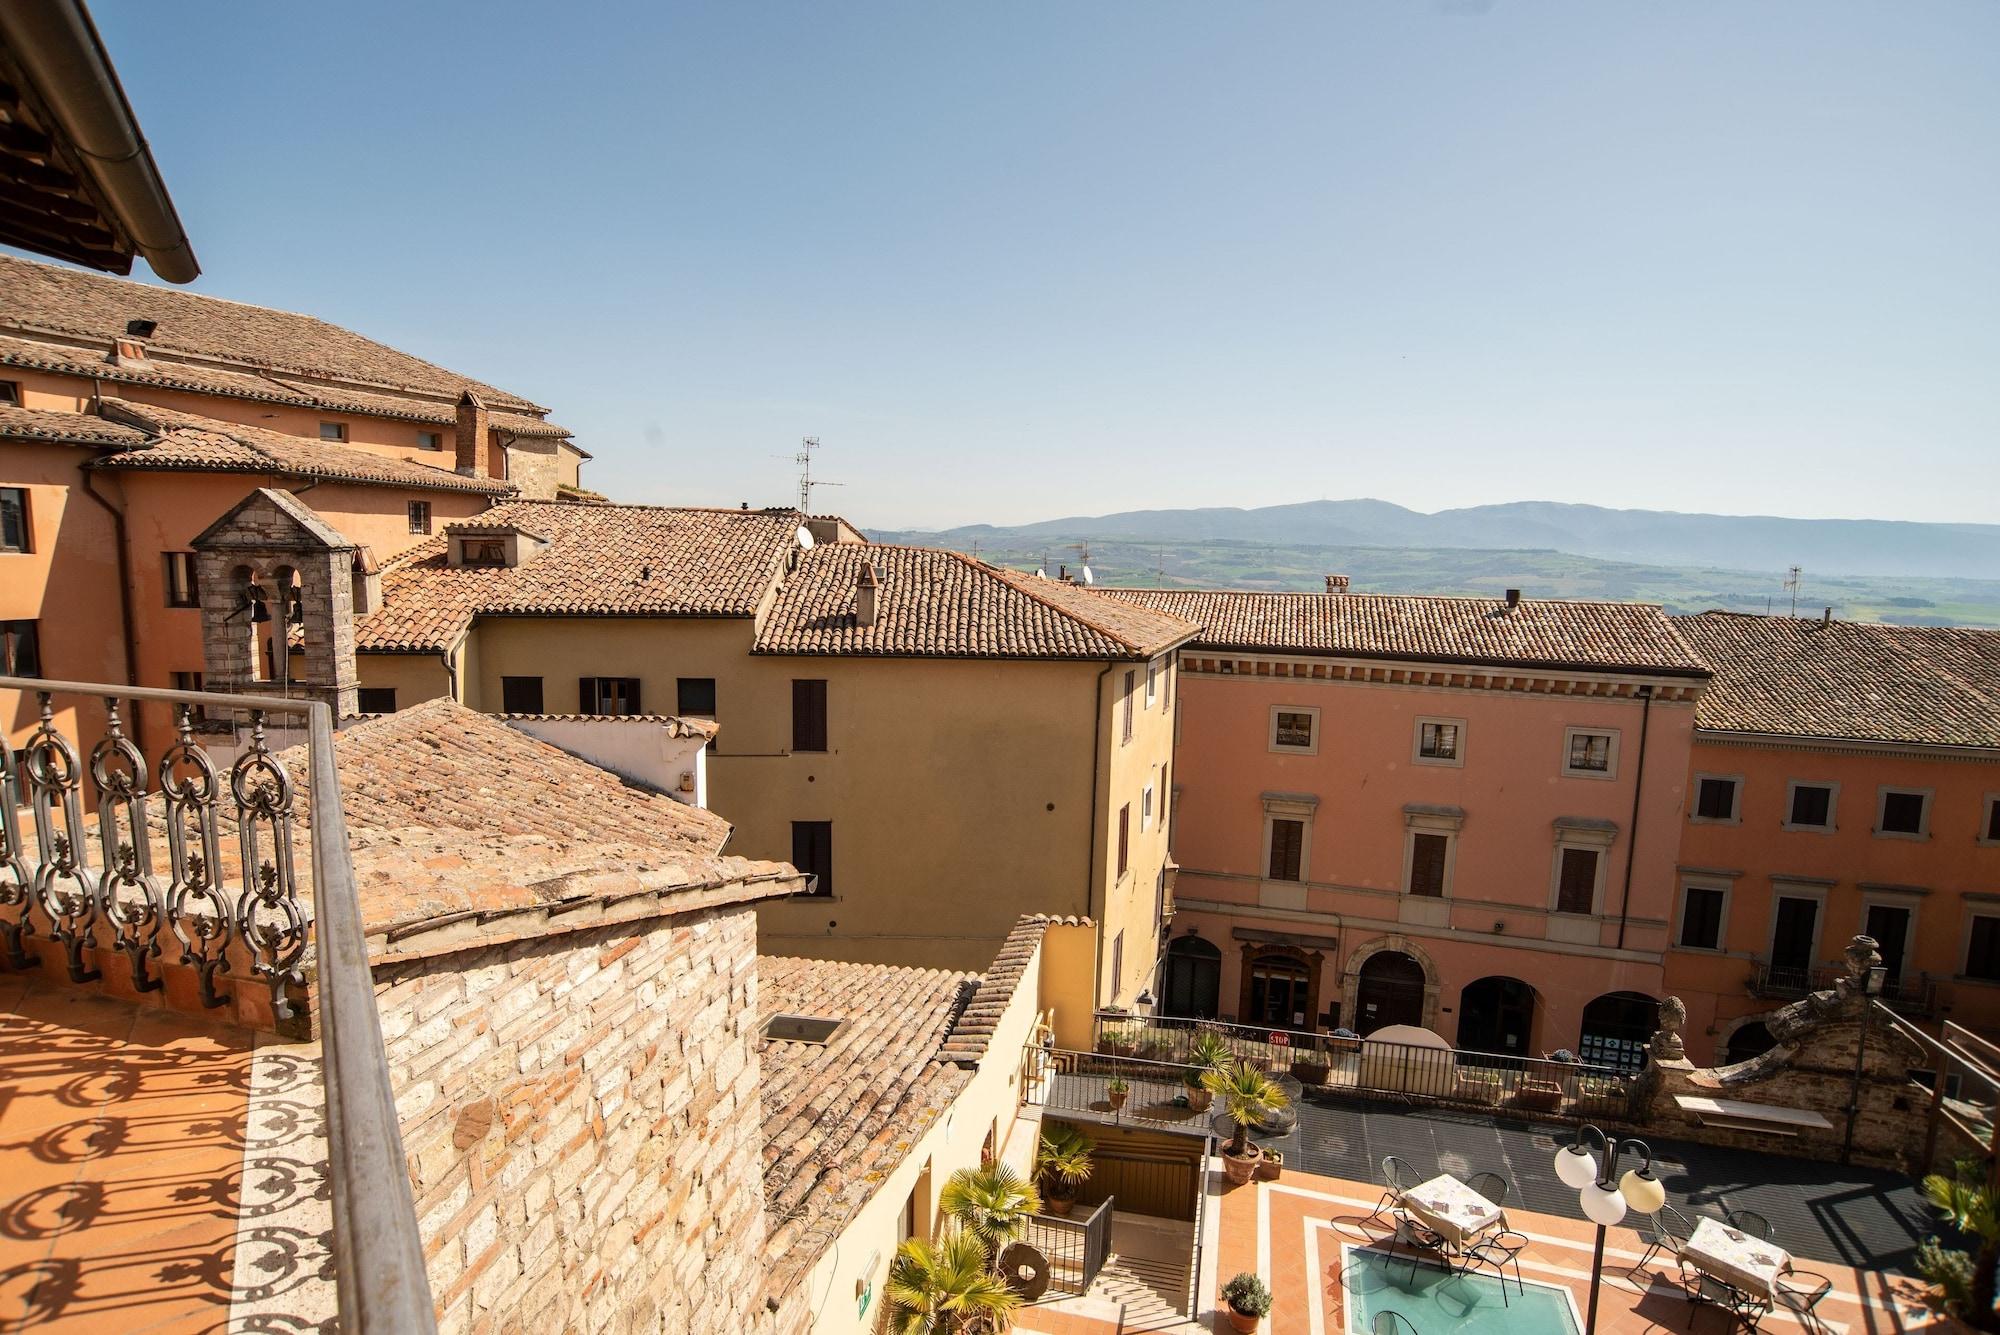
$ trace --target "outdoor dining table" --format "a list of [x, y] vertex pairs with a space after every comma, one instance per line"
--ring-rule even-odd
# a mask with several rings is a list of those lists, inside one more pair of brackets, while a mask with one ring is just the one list
[[1502, 1209], [1452, 1176], [1444, 1173], [1403, 1193], [1403, 1205], [1410, 1213], [1445, 1239], [1454, 1250], [1463, 1250], [1470, 1240], [1505, 1220]]
[[1698, 1269], [1739, 1289], [1767, 1300], [1772, 1299], [1776, 1277], [1791, 1270], [1791, 1258], [1785, 1250], [1709, 1217], [1702, 1217], [1682, 1250], [1683, 1257]]

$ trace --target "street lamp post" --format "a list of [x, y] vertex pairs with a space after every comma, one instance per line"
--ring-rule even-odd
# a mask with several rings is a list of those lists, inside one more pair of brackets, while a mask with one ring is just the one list
[[1856, 1058], [1850, 1089], [1850, 1100], [1846, 1110], [1846, 1126], [1839, 1163], [1845, 1165], [1850, 1163], [1861, 1104], [1861, 1095], [1870, 1026], [1876, 1001], [1883, 990], [1886, 977], [1886, 967], [1878, 964], [1868, 969], [1863, 986], [1861, 1000], [1862, 1010]]
[[[1614, 1141], [1591, 1123], [1581, 1126], [1576, 1142], [1558, 1151], [1553, 1164], [1560, 1181], [1578, 1191], [1580, 1205], [1587, 1218], [1596, 1225], [1596, 1232], [1585, 1335], [1595, 1335], [1601, 1275], [1607, 1228], [1623, 1219], [1628, 1207], [1650, 1216], [1665, 1205], [1666, 1191], [1652, 1171], [1653, 1157], [1649, 1147], [1641, 1140], [1627, 1138]], [[1643, 1164], [1617, 1178], [1616, 1169], [1620, 1157], [1629, 1147], [1643, 1156]], [[1603, 1160], [1589, 1151], [1583, 1142], [1594, 1138]]]

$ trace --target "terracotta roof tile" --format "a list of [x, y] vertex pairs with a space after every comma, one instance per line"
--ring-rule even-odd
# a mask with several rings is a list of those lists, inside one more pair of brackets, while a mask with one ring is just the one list
[[649, 725], [662, 728], [676, 738], [712, 738], [720, 732], [716, 721], [703, 718], [649, 714], [627, 715], [599, 715], [544, 713], [503, 713], [494, 716], [502, 719], [529, 722], [579, 722], [612, 725]]
[[141, 445], [96, 459], [92, 467], [122, 470], [211, 471], [275, 474], [288, 477], [510, 496], [516, 488], [501, 480], [475, 478], [338, 443], [289, 435], [259, 427], [225, 422], [154, 405], [107, 399], [102, 408], [109, 419], [138, 428], [146, 437]]
[[154, 320], [158, 328], [145, 340], [149, 350], [211, 360], [237, 369], [353, 382], [357, 386], [433, 394], [454, 402], [466, 388], [481, 394], [490, 407], [539, 416], [545, 411], [531, 401], [457, 374], [314, 317], [282, 311], [0, 255], [0, 324], [19, 334], [54, 334], [99, 341], [107, 353], [112, 339], [127, 336], [127, 323], [135, 319]]
[[148, 439], [146, 432], [92, 415], [0, 405], [0, 438], [92, 445], [107, 445], [131, 448], [145, 445]]
[[518, 501], [481, 513], [480, 524], [515, 524], [547, 538], [550, 545], [518, 568], [450, 567], [444, 534], [414, 547], [384, 568], [382, 608], [357, 622], [357, 647], [376, 652], [441, 650], [456, 642], [476, 616], [485, 614], [752, 617], [793, 549], [800, 516], [794, 511], [688, 509], [550, 501]]
[[999, 1020], [1012, 1001], [1040, 947], [1047, 928], [1052, 925], [1091, 925], [1088, 918], [1034, 914], [1019, 919], [946, 1037], [939, 1053], [943, 1059], [974, 1068], [987, 1054]]
[[1288, 652], [1445, 662], [1642, 672], [1694, 676], [1706, 673], [1701, 661], [1678, 636], [1659, 606], [1645, 604], [1526, 599], [1511, 610], [1503, 600], [1395, 595], [1112, 589], [1104, 593], [1139, 605], [1173, 612], [1204, 627], [1194, 642], [1200, 647], [1255, 652]]
[[978, 975], [906, 967], [760, 956], [757, 989], [760, 1027], [781, 1013], [836, 1018], [842, 1023], [826, 1043], [764, 1039], [760, 1054], [760, 1096], [764, 1133], [764, 1179], [771, 1292], [781, 1294], [802, 1276], [874, 1191], [880, 1177], [899, 1163], [971, 1079], [971, 1072], [939, 1060], [940, 1050]]
[[[1123, 604], [1082, 588], [1002, 570], [949, 550], [876, 544], [823, 544], [801, 554], [796, 569], [786, 578], [759, 632], [754, 653], [922, 657], [1127, 659], [1149, 657], [1188, 637], [1194, 627], [1173, 616]], [[876, 623], [863, 628], [854, 615], [856, 581], [865, 564], [873, 567], [878, 584]]]
[[1715, 677], [1698, 702], [1695, 722], [1702, 729], [1831, 739], [1981, 748], [2000, 748], [2000, 632], [1959, 628], [1911, 627], [1719, 612], [1673, 618], [1674, 625], [1714, 668]]

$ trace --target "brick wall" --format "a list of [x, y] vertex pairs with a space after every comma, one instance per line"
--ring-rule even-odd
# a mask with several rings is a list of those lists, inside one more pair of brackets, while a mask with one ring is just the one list
[[376, 965], [377, 994], [442, 1330], [672, 1331], [748, 1329], [766, 1317], [750, 1307], [761, 1291], [763, 1231], [756, 1046], [754, 913], [733, 907]]

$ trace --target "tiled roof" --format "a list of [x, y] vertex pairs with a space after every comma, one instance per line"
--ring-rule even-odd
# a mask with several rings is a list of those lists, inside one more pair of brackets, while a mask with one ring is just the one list
[[95, 460], [94, 468], [261, 473], [318, 480], [478, 493], [492, 496], [511, 495], [516, 489], [504, 480], [475, 478], [334, 442], [290, 435], [259, 427], [230, 423], [153, 405], [110, 399], [102, 400], [106, 416], [141, 429], [147, 438], [141, 445]]
[[1697, 703], [1696, 723], [1702, 729], [1831, 739], [1982, 748], [2000, 748], [2000, 631], [1955, 628], [1914, 627], [1718, 612], [1672, 618], [1677, 630], [1712, 666], [1716, 675]]
[[0, 438], [79, 444], [135, 447], [144, 445], [149, 438], [144, 431], [89, 415], [0, 405]]
[[538, 415], [545, 411], [531, 401], [457, 374], [314, 317], [282, 311], [0, 255], [0, 324], [15, 332], [56, 334], [100, 342], [107, 353], [112, 339], [127, 336], [127, 323], [138, 318], [156, 322], [156, 331], [145, 340], [149, 351], [216, 361], [246, 370], [348, 381], [381, 389], [414, 391], [455, 400], [465, 389], [473, 389], [493, 408]]
[[1441, 662], [1629, 671], [1698, 676], [1706, 671], [1699, 658], [1681, 640], [1659, 606], [1647, 604], [1524, 599], [1511, 610], [1504, 600], [1426, 596], [1131, 589], [1111, 589], [1103, 592], [1138, 605], [1170, 611], [1204, 627], [1194, 642], [1200, 647], [1255, 652], [1286, 652]]
[[[801, 554], [796, 570], [787, 576], [760, 630], [755, 653], [919, 657], [1131, 659], [1150, 656], [1189, 636], [1193, 627], [1172, 616], [1124, 604], [1082, 588], [997, 569], [965, 555], [940, 549], [857, 543], [823, 544]], [[860, 627], [854, 613], [856, 580], [865, 564], [873, 566], [878, 583], [876, 624]]]
[[689, 509], [519, 500], [482, 513], [480, 523], [514, 524], [549, 538], [549, 545], [519, 567], [450, 567], [443, 534], [415, 546], [384, 568], [382, 608], [357, 622], [357, 647], [376, 652], [443, 650], [458, 640], [475, 617], [481, 614], [751, 617], [793, 549], [800, 516], [794, 511]]
[[974, 1066], [986, 1055], [1000, 1019], [1012, 1001], [1030, 962], [1034, 959], [1048, 927], [1053, 925], [1090, 926], [1093, 920], [1085, 917], [1035, 914], [1021, 916], [959, 1016], [941, 1048], [941, 1057], [961, 1065]]
[[713, 737], [719, 733], [719, 723], [704, 718], [649, 714], [627, 715], [598, 715], [543, 713], [504, 713], [495, 716], [502, 719], [526, 722], [576, 722], [597, 725], [649, 725], [661, 728], [676, 738]]
[[808, 1269], [873, 1192], [881, 1176], [897, 1165], [971, 1079], [971, 1072], [938, 1059], [942, 1045], [978, 976], [938, 970], [778, 957], [758, 958], [759, 1027], [781, 1013], [841, 1019], [842, 1023], [826, 1043], [764, 1039], [761, 1048], [760, 1098], [764, 1132], [764, 1182], [771, 1292], [782, 1294]]
[[[512, 916], [526, 910], [780, 877], [787, 882], [765, 893], [781, 893], [798, 885], [791, 868], [721, 855], [731, 827], [720, 817], [641, 787], [493, 719], [441, 698], [349, 726], [337, 734], [334, 750], [362, 914], [370, 934], [391, 938], [462, 915]], [[309, 825], [310, 772], [303, 746], [280, 754], [299, 789], [294, 806], [301, 826]]]

